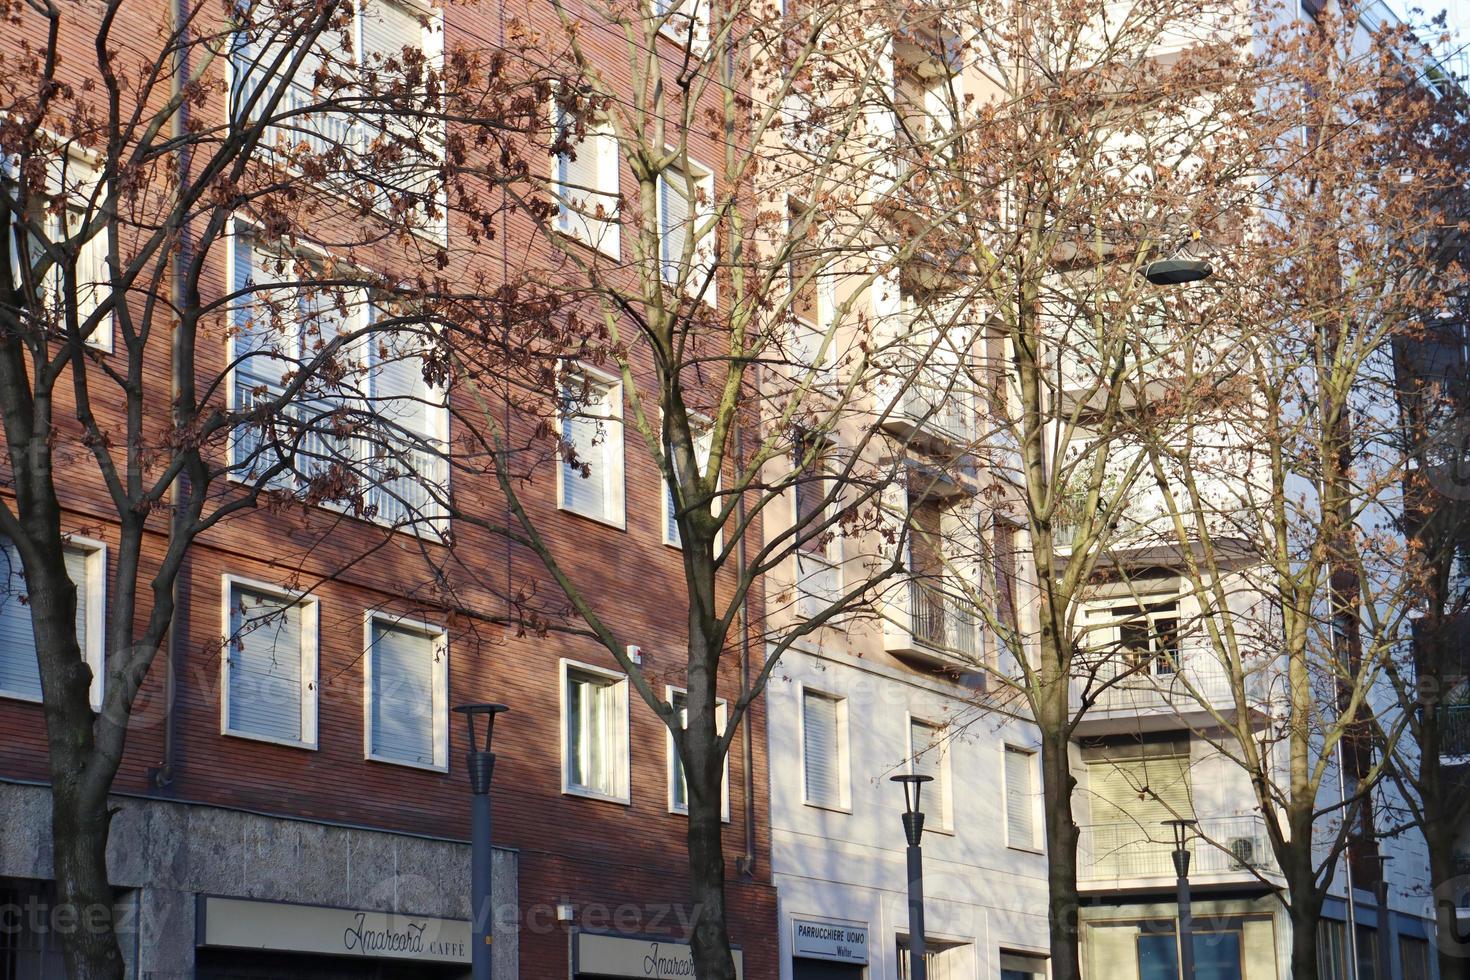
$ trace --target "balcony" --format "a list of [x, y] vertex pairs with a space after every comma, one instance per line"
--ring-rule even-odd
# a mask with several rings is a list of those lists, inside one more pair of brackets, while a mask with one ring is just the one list
[[[1160, 825], [1150, 826], [1130, 822], [1092, 825], [1079, 827], [1078, 868], [1079, 884], [1086, 890], [1131, 888], [1148, 889], [1176, 880], [1172, 857], [1174, 847], [1169, 828]], [[1201, 819], [1196, 827], [1199, 836], [1191, 845], [1190, 881], [1193, 886], [1226, 885], [1257, 881], [1263, 876], [1271, 880], [1279, 876], [1263, 818], [1256, 814]]]
[[908, 381], [892, 410], [884, 420], [884, 429], [919, 448], [962, 449], [974, 439], [975, 421], [972, 393], [955, 381], [952, 374], [947, 378], [940, 378], [938, 370], [922, 369], [917, 378], [900, 380], [900, 384]]
[[909, 579], [891, 595], [884, 631], [885, 649], [890, 653], [920, 660], [936, 666], [974, 666], [981, 658], [979, 621], [969, 602], [956, 593], [946, 591], [918, 579]]
[[[1232, 680], [1207, 639], [1185, 639], [1172, 658], [1161, 658], [1146, 664], [1131, 662], [1121, 654], [1092, 654], [1075, 666], [1071, 687], [1071, 709], [1079, 711], [1085, 698], [1092, 699], [1076, 728], [1078, 738], [1146, 731], [1167, 731], [1213, 724], [1215, 712], [1229, 719], [1236, 711]], [[1259, 668], [1243, 676], [1248, 709], [1264, 719], [1266, 715], [1264, 697], [1265, 679]]]

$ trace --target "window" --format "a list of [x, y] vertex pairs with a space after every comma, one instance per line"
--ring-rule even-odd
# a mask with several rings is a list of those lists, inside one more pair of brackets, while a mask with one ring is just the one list
[[845, 809], [848, 805], [846, 711], [845, 699], [809, 690], [802, 690], [802, 744], [804, 799], [810, 805], [832, 809]]
[[994, 574], [997, 618], [1003, 627], [1014, 634], [1019, 630], [1016, 572], [1017, 537], [1015, 525], [997, 517], [993, 525]]
[[1118, 621], [1118, 648], [1129, 667], [1157, 675], [1172, 675], [1177, 671], [1179, 650], [1179, 620], [1177, 602], [1168, 602], [1141, 606], [1134, 604], [1113, 607], [1111, 614]]
[[656, 17], [665, 18], [660, 26], [660, 31], [681, 45], [686, 46], [697, 53], [702, 53], [708, 45], [710, 25], [710, 0], [654, 0], [654, 12]]
[[1011, 746], [1004, 746], [1006, 823], [1007, 843], [1009, 847], [1030, 850], [1036, 849], [1036, 823], [1035, 819], [1036, 799], [1035, 785], [1033, 773], [1035, 753]]
[[[394, 0], [368, 0], [350, 5], [351, 23], [336, 23], [321, 32], [289, 78], [286, 70], [297, 52], [284, 50], [282, 37], [300, 38], [301, 21], [289, 5], [275, 0], [235, 8], [249, 17], [230, 38], [230, 119], [235, 124], [251, 124], [265, 118], [271, 101], [279, 95], [262, 139], [262, 147], [299, 167], [302, 152], [328, 162], [324, 185], [341, 193], [368, 193], [381, 211], [412, 222], [414, 228], [442, 237], [446, 229], [440, 206], [444, 132], [435, 102], [440, 94], [425, 82], [438, 74], [421, 70], [426, 59], [432, 66], [442, 61], [442, 16], [426, 7]], [[414, 114], [392, 111], [406, 96], [427, 111]], [[333, 102], [366, 104], [366, 111], [349, 112], [332, 107]], [[364, 187], [365, 174], [371, 174], [371, 186]], [[318, 83], [325, 76], [338, 81]]]
[[627, 680], [621, 674], [563, 661], [563, 792], [629, 803], [628, 752]]
[[688, 296], [699, 296], [712, 305], [716, 302], [715, 263], [716, 231], [712, 224], [714, 187], [712, 174], [701, 169], [687, 172], [676, 167], [668, 167], [658, 177], [658, 210], [660, 241], [660, 259], [663, 279], [668, 285], [681, 287]]
[[1399, 946], [1403, 980], [1430, 980], [1430, 948], [1427, 940], [1402, 934], [1399, 938]]
[[1347, 975], [1346, 932], [1345, 922], [1323, 919], [1318, 923], [1317, 946], [1320, 975], [1327, 980], [1345, 980]]
[[804, 434], [795, 440], [793, 503], [794, 534], [800, 539], [796, 554], [798, 589], [798, 614], [807, 617], [818, 615], [841, 595], [841, 547], [840, 530], [836, 523], [824, 525], [836, 511], [837, 486], [831, 472], [832, 444], [818, 436]]
[[[43, 697], [26, 582], [20, 555], [11, 540], [0, 539], [0, 633], [0, 697], [39, 702]], [[82, 544], [74, 538], [64, 555], [66, 570], [77, 590], [76, 630], [79, 647], [92, 672], [90, 700], [93, 710], [101, 710], [104, 674], [104, 587], [106, 567], [106, 550], [99, 544]]]
[[580, 373], [568, 373], [563, 378], [561, 388], [561, 414], [562, 460], [559, 470], [559, 507], [620, 527], [625, 523], [621, 384], [613, 381]]
[[368, 618], [368, 645], [364, 677], [366, 690], [365, 751], [368, 759], [441, 770], [448, 770], [447, 693], [448, 665], [446, 633], [432, 626], [399, 622], [375, 615]]
[[601, 121], [581, 125], [572, 114], [558, 105], [552, 105], [555, 147], [566, 149], [554, 156], [554, 188], [558, 206], [556, 225], [558, 231], [575, 238], [614, 258], [620, 256], [619, 215], [619, 148], [611, 126]]
[[933, 782], [925, 783], [921, 792], [922, 809], [930, 826], [939, 830], [947, 830], [951, 825], [949, 810], [950, 800], [948, 773], [947, 745], [942, 727], [911, 718], [909, 726], [910, 771], [917, 775], [929, 775]]
[[289, 592], [225, 577], [224, 588], [227, 605], [225, 623], [227, 632], [222, 705], [222, 733], [315, 749], [317, 740], [317, 602]]
[[[669, 779], [669, 808], [671, 812], [688, 814], [687, 784], [684, 771], [671, 732], [666, 736]], [[671, 705], [678, 711], [682, 723], [687, 724], [686, 691], [670, 687], [665, 691]], [[729, 820], [728, 765], [728, 752], [725, 759], [722, 789], [722, 815], [724, 820]], [[716, 699], [716, 722], [717, 730], [722, 736], [727, 722], [727, 703], [722, 699]]]
[[[55, 317], [57, 330], [66, 329], [65, 315], [74, 311], [79, 329], [87, 332], [86, 343], [97, 349], [111, 353], [114, 342], [114, 319], [110, 314], [89, 327], [86, 321], [111, 295], [111, 275], [107, 262], [109, 235], [106, 223], [84, 240], [80, 240], [89, 222], [97, 220], [101, 207], [97, 166], [76, 150], [59, 152], [57, 158], [48, 161], [44, 193], [65, 199], [65, 206], [58, 212], [52, 211], [40, 193], [31, 194], [32, 220], [39, 225], [47, 241], [75, 255], [75, 261], [51, 266], [45, 276], [43, 300]], [[31, 263], [39, 262], [45, 255], [41, 241], [31, 242]], [[74, 287], [73, 301], [68, 303], [63, 293], [69, 273]], [[3, 158], [3, 168], [7, 177], [15, 175], [15, 165], [10, 157]]]
[[[230, 445], [235, 478], [256, 482], [271, 472], [271, 488], [306, 493], [320, 476], [325, 490], [338, 496], [314, 494], [314, 498], [392, 527], [436, 533], [442, 531], [449, 471], [443, 451], [448, 435], [448, 409], [444, 391], [424, 380], [425, 327], [368, 332], [373, 322], [383, 316], [409, 321], [413, 311], [370, 301], [364, 289], [313, 289], [310, 284], [330, 261], [271, 250], [247, 234], [233, 236], [232, 288], [242, 297], [233, 311], [233, 408], [243, 412], [281, 399], [290, 375], [311, 368], [313, 374], [291, 406], [239, 426]], [[312, 361], [325, 343], [356, 335], [338, 353], [334, 371]]]
[[[1242, 980], [1241, 932], [1232, 930], [1196, 931], [1191, 935], [1195, 963], [1194, 970], [1195, 980]], [[1140, 933], [1137, 938], [1138, 977], [1142, 980], [1179, 980], [1178, 941], [1172, 926], [1165, 931], [1156, 927]]]
[[832, 277], [817, 268], [817, 261], [813, 253], [817, 236], [810, 233], [798, 241], [796, 237], [803, 220], [814, 221], [806, 214], [807, 208], [794, 202], [788, 203], [787, 232], [791, 240], [792, 250], [787, 267], [789, 287], [792, 292], [790, 309], [793, 320], [791, 359], [797, 369], [814, 369], [825, 372], [832, 360], [830, 346], [824, 347], [835, 301]]
[[[666, 485], [664, 496], [664, 543], [674, 547], [681, 547], [680, 534], [676, 518], [676, 508], [673, 498], [672, 487]], [[708, 466], [712, 450], [713, 432], [712, 428], [705, 424], [694, 433], [694, 453], [698, 467], [703, 472]]]
[[1016, 953], [1003, 950], [1000, 953], [1000, 980], [1047, 980], [1047, 957], [1032, 954]]

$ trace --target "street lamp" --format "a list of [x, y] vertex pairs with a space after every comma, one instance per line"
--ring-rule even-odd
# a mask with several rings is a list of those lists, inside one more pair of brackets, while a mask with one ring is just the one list
[[1176, 818], [1162, 822], [1172, 830], [1174, 846], [1172, 857], [1177, 877], [1178, 930], [1180, 980], [1194, 980], [1194, 953], [1192, 935], [1191, 897], [1188, 876], [1191, 855], [1187, 847], [1191, 829], [1198, 823], [1192, 819]]
[[[468, 727], [467, 767], [472, 791], [472, 829], [471, 878], [472, 980], [491, 980], [491, 963], [493, 920], [492, 885], [493, 876], [492, 819], [490, 789], [496, 756], [490, 751], [495, 716], [510, 709], [502, 703], [459, 705], [452, 710], [465, 716]], [[483, 748], [479, 747], [476, 734], [477, 718], [485, 718]]]
[[1209, 277], [1213, 270], [1207, 261], [1197, 259], [1176, 257], [1154, 261], [1145, 266], [1143, 273], [1146, 279], [1154, 285], [1181, 285], [1200, 281]]
[[932, 776], [920, 774], [900, 774], [890, 779], [903, 785], [905, 796], [905, 810], [901, 818], [907, 842], [909, 936], [910, 967], [908, 980], [926, 980], [921, 839], [924, 825], [924, 815], [920, 808], [920, 795], [923, 784], [933, 780]]

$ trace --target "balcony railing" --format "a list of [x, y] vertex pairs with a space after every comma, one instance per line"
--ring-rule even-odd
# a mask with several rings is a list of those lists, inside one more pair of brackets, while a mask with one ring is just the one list
[[[1176, 877], [1172, 859], [1174, 846], [1169, 827], [1128, 822], [1087, 825], [1079, 828], [1078, 875], [1083, 881], [1166, 878]], [[1191, 856], [1190, 878], [1237, 875], [1244, 876], [1273, 872], [1276, 867], [1264, 821], [1259, 815], [1201, 818], [1196, 828], [1199, 835], [1190, 845]]]
[[[1073, 667], [1072, 702], [1074, 707], [1080, 706], [1085, 695], [1091, 699], [1090, 712], [1131, 712], [1169, 710], [1179, 712], [1203, 710], [1204, 705], [1226, 710], [1234, 706], [1234, 682], [1209, 642], [1201, 639], [1185, 639], [1173, 653], [1161, 653], [1151, 662], [1145, 663], [1123, 653], [1094, 653]], [[1248, 702], [1254, 705], [1259, 699], [1261, 680], [1257, 672], [1247, 672], [1242, 678]]]
[[910, 633], [916, 642], [952, 656], [973, 659], [980, 654], [978, 620], [967, 602], [914, 578], [909, 584], [908, 595]]
[[1441, 707], [1439, 715], [1441, 734], [1441, 756], [1463, 756], [1470, 755], [1470, 704], [1461, 704]]

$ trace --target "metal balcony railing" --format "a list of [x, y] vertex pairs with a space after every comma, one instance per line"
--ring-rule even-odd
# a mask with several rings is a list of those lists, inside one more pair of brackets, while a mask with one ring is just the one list
[[[1216, 654], [1214, 647], [1204, 640], [1185, 638], [1174, 651], [1160, 653], [1147, 663], [1135, 655], [1120, 652], [1092, 654], [1075, 665], [1071, 686], [1073, 707], [1081, 706], [1084, 696], [1092, 698], [1089, 708], [1091, 712], [1176, 711], [1198, 710], [1205, 705], [1225, 710], [1233, 705], [1235, 684]], [[1242, 678], [1249, 703], [1258, 701], [1261, 678], [1249, 673]]]
[[[1078, 875], [1084, 881], [1163, 878], [1175, 878], [1172, 856], [1174, 848], [1170, 828], [1163, 826], [1127, 822], [1087, 825], [1079, 828]], [[1276, 867], [1263, 819], [1257, 815], [1203, 818], [1196, 827], [1199, 837], [1191, 842], [1190, 877], [1238, 874], [1244, 876], [1275, 871]]]
[[916, 642], [955, 656], [973, 658], [980, 654], [978, 620], [967, 602], [917, 579], [909, 581], [908, 597], [910, 632]]
[[1470, 755], [1470, 704], [1442, 706], [1439, 713], [1441, 732], [1441, 756], [1461, 756]]

